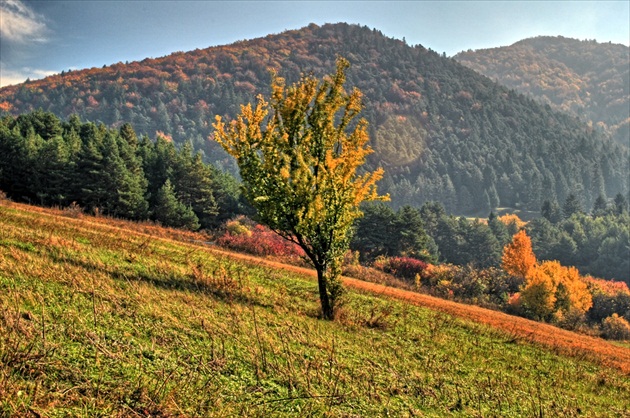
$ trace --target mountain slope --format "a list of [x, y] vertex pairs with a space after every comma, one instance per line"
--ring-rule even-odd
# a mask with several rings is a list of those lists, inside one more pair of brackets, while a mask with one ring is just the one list
[[352, 65], [348, 72], [348, 84], [364, 91], [366, 108], [363, 115], [370, 122], [372, 142], [376, 151], [368, 161], [371, 166], [383, 165], [387, 171], [380, 190], [391, 193], [394, 206], [406, 204], [419, 205], [428, 200], [440, 200], [451, 212], [487, 215], [490, 209], [499, 206], [517, 206], [538, 211], [544, 199], [563, 201], [571, 193], [576, 193], [588, 209], [599, 194], [610, 196], [628, 191], [628, 151], [620, 149], [575, 119], [555, 112], [501, 86], [457, 63], [421, 46], [412, 47], [367, 28], [345, 24], [308, 27], [258, 39], [126, 64], [119, 63], [105, 68], [70, 72], [0, 90], [0, 108], [14, 114], [41, 107], [63, 117], [73, 113], [114, 126], [130, 121], [138, 132], [153, 137], [158, 131], [178, 142], [188, 140], [204, 151], [207, 159], [220, 167], [234, 169], [234, 163], [215, 142], [206, 140], [212, 135], [211, 124], [216, 114], [233, 117], [241, 104], [253, 100], [256, 93], [269, 94], [270, 68], [276, 69], [291, 82], [303, 72], [312, 72], [318, 76], [331, 72], [338, 54], [348, 58]]
[[[288, 272], [255, 260], [246, 261], [196, 243], [183, 242], [196, 237], [147, 225], [87, 217], [76, 218], [77, 214], [0, 202], [0, 376], [0, 414], [11, 416], [305, 416], [370, 416], [525, 415], [628, 415], [630, 402], [627, 362], [629, 350], [595, 338], [593, 344], [610, 350], [609, 356], [580, 346], [589, 338], [560, 330], [569, 345], [547, 348], [522, 337], [522, 321], [506, 332], [414, 305], [350, 289], [342, 317], [333, 322], [318, 320], [316, 283], [302, 272]], [[445, 303], [449, 311], [458, 304]]]
[[582, 118], [607, 131], [621, 143], [630, 147], [630, 48], [622, 44], [600, 43], [593, 41], [582, 41], [561, 37], [537, 37], [520, 41], [510, 46], [462, 52], [454, 56], [457, 61], [517, 91], [530, 95], [540, 102], [548, 104], [554, 108]]

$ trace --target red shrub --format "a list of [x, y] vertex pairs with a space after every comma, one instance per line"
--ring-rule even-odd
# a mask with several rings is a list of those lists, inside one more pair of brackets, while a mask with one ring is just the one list
[[217, 239], [217, 243], [221, 246], [255, 255], [262, 256], [295, 257], [301, 257], [305, 255], [304, 251], [297, 245], [286, 240], [267, 228], [261, 225], [256, 225], [248, 231], [251, 233], [234, 233], [234, 231], [226, 230], [224, 234]]
[[396, 277], [412, 281], [416, 279], [416, 275], [421, 275], [428, 266], [428, 264], [422, 261], [408, 257], [393, 257], [391, 258], [380, 258], [374, 262], [374, 268], [378, 269], [395, 276]]

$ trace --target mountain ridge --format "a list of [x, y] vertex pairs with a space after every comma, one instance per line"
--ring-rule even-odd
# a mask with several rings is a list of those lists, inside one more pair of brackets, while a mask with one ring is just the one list
[[381, 187], [392, 195], [394, 205], [419, 205], [430, 200], [441, 201], [450, 211], [458, 213], [486, 212], [500, 205], [539, 210], [546, 190], [551, 190], [550, 198], [561, 201], [574, 191], [588, 207], [600, 193], [612, 198], [617, 192], [628, 193], [626, 153], [576, 119], [557, 113], [497, 84], [456, 62], [420, 45], [412, 47], [400, 40], [385, 37], [376, 29], [346, 24], [311, 25], [304, 28], [228, 45], [172, 54], [164, 57], [60, 74], [46, 79], [0, 89], [0, 107], [6, 112], [19, 113], [39, 108], [52, 112], [63, 118], [75, 113], [88, 120], [98, 120], [113, 127], [129, 121], [140, 134], [168, 136], [178, 143], [189, 141], [204, 152], [205, 158], [221, 168], [235, 170], [233, 162], [216, 143], [206, 139], [212, 136], [211, 123], [216, 114], [234, 118], [240, 104], [253, 101], [255, 94], [269, 94], [270, 68], [274, 68], [291, 83], [305, 71], [319, 76], [330, 72], [338, 55], [346, 57], [352, 65], [348, 72], [348, 85], [358, 87], [364, 94], [366, 106], [363, 115], [370, 123], [370, 132], [375, 152], [367, 163], [372, 167], [383, 165], [387, 172]]
[[509, 46], [463, 51], [457, 54], [452, 58], [500, 83], [532, 97], [545, 104], [549, 104], [555, 109], [577, 116], [605, 131], [622, 144], [630, 147], [630, 68], [630, 47], [621, 44], [599, 43], [593, 40], [580, 40], [558, 36], [539, 36], [521, 40]]

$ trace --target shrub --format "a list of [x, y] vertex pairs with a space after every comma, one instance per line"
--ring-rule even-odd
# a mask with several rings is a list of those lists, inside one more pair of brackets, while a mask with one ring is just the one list
[[247, 225], [247, 221], [242, 220], [228, 221], [225, 226], [225, 232], [217, 239], [217, 243], [221, 246], [259, 256], [294, 257], [296, 258], [305, 256], [304, 252], [298, 245], [283, 238], [265, 226], [255, 224], [251, 228]]
[[630, 340], [630, 323], [626, 320], [615, 313], [609, 317], [604, 320], [602, 324], [602, 332], [604, 337], [608, 339], [621, 340]]
[[225, 225], [225, 229], [232, 235], [236, 236], [241, 235], [252, 236], [251, 226], [246, 224], [243, 220], [247, 218], [241, 217], [237, 218], [232, 220], [227, 221]]
[[65, 215], [69, 217], [76, 218], [80, 218], [83, 214], [83, 210], [74, 200], [70, 205], [63, 210]]
[[422, 261], [408, 257], [398, 257], [386, 258], [380, 257], [373, 264], [374, 268], [393, 275], [393, 276], [404, 279], [413, 283], [417, 275], [422, 276], [423, 272], [427, 269], [428, 264]]

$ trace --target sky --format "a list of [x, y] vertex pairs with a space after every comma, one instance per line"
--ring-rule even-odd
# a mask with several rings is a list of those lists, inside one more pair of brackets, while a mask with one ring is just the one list
[[450, 56], [465, 50], [505, 46], [529, 37], [545, 35], [585, 39], [630, 45], [630, 1], [375, 1], [194, 1], [140, 0], [54, 1], [0, 0], [0, 87], [40, 78], [63, 71], [95, 67], [164, 56], [177, 51], [186, 51], [220, 45], [303, 27], [311, 23], [321, 24], [343, 22], [354, 23], [378, 29], [386, 36], [404, 40], [411, 45], [419, 44]]

